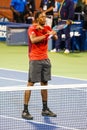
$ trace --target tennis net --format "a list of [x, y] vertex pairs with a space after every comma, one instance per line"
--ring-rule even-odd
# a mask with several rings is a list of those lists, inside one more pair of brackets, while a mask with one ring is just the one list
[[[58, 85], [40, 86], [36, 85], [32, 87], [21, 86], [1, 87], [0, 88], [0, 130], [87, 130], [87, 84], [70, 84], [72, 85], [66, 84], [68, 85]], [[41, 115], [42, 107], [42, 100], [40, 92], [41, 90], [45, 90], [46, 88], [48, 91], [48, 106], [53, 112], [57, 114], [57, 117], [49, 117], [43, 116]], [[28, 120], [22, 119], [21, 115], [22, 115], [24, 100], [24, 94], [25, 90], [32, 90], [31, 97], [29, 103], [29, 111], [32, 115], [34, 119], [32, 120]]]

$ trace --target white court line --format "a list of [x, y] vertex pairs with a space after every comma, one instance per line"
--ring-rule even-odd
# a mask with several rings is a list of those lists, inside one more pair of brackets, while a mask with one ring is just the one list
[[13, 69], [1, 68], [0, 69], [1, 70], [13, 71], [22, 72], [27, 73], [27, 71], [17, 70]]
[[[0, 77], [0, 79], [10, 80], [15, 81], [27, 83], [28, 82], [24, 80], [20, 80], [11, 78]], [[22, 71], [21, 71], [9, 69], [0, 68], [1, 70], [5, 69], [3, 70], [13, 71], [22, 72], [26, 73], [28, 72]], [[87, 90], [85, 89], [81, 89], [72, 87], [70, 88], [73, 89], [81, 91], [87, 92]], [[71, 79], [75, 79], [82, 80], [84, 79], [73, 78], [67, 77], [68, 78]], [[57, 77], [61, 77], [66, 78], [66, 77], [62, 76], [54, 76]], [[23, 85], [18, 86], [20, 85], [18, 85], [16, 86], [23, 87]], [[75, 85], [75, 84], [68, 84], [70, 85]], [[76, 86], [77, 87], [78, 84], [76, 84]], [[68, 87], [64, 87], [62, 88], [66, 88]], [[67, 84], [63, 85], [66, 86]], [[8, 87], [10, 86], [5, 86]], [[13, 87], [15, 87], [14, 85]], [[9, 87], [8, 89], [10, 89]], [[85, 79], [85, 81], [86, 81], [86, 80]], [[51, 83], [51, 85], [52, 85], [52, 84]], [[80, 83], [80, 85], [81, 85], [81, 84]], [[50, 85], [49, 84], [49, 86], [50, 86]], [[56, 84], [56, 86], [57, 86], [57, 85]], [[58, 86], [59, 86], [59, 85], [58, 84]], [[12, 86], [11, 85], [11, 87], [12, 87]], [[25, 87], [26, 87], [26, 86], [25, 85]], [[0, 88], [1, 88], [1, 87], [0, 86]], [[55, 88], [55, 87], [54, 86], [54, 88]]]
[[21, 82], [28, 82], [24, 80], [20, 80], [13, 78], [15, 79], [11, 78], [0, 77], [0, 79], [9, 80]]
[[[61, 76], [53, 75], [51, 76], [58, 77], [67, 78], [72, 79], [84, 81], [87, 81], [87, 79], [76, 78], [65, 76]], [[28, 71], [24, 71], [11, 69], [1, 68], [0, 69], [2, 70], [15, 71], [19, 72], [23, 73], [21, 72], [28, 73]]]
[[[79, 129], [69, 127], [61, 126], [62, 125], [57, 125], [46, 123], [36, 121], [32, 120], [25, 120], [20, 118], [10, 117], [2, 115], [0, 115], [0, 117], [8, 119], [10, 119], [18, 121], [22, 121], [28, 123], [25, 121], [31, 122], [37, 124], [41, 124], [54, 127], [61, 128], [68, 130], [81, 130]], [[4, 125], [5, 125], [5, 124], [4, 123]]]
[[[68, 84], [68, 86], [70, 85], [70, 87], [69, 87], [70, 89], [79, 90], [79, 91], [84, 91], [84, 92], [87, 92], [87, 90], [82, 88], [82, 89], [76, 88], [76, 87], [80, 87], [78, 86], [79, 85], [81, 86], [82, 84]], [[4, 77], [0, 77], [0, 79], [5, 79], [5, 80], [12, 80], [12, 81], [17, 81], [17, 82], [24, 82], [24, 83], [27, 83], [27, 81], [24, 80], [17, 80], [17, 79], [13, 79], [13, 78], [4, 78]], [[61, 85], [58, 84], [58, 85], [49, 84], [48, 86], [60, 86], [59, 88], [61, 89], [61, 88], [68, 88], [68, 87], [61, 87]], [[17, 87], [24, 87], [24, 86], [27, 87], [28, 87], [22, 84], [22, 85], [16, 85]], [[6, 86], [4, 88], [6, 89], [6, 87], [9, 89], [10, 89], [10, 87], [15, 87], [15, 86], [11, 86], [9, 87], [9, 86]], [[34, 86], [37, 86], [38, 84], [37, 82]], [[64, 86], [67, 86], [67, 84], [65, 84]], [[0, 87], [0, 89], [2, 89], [2, 87]], [[76, 87], [73, 87], [73, 86], [76, 86]], [[87, 87], [86, 85], [85, 88]], [[85, 85], [84, 83], [83, 85]], [[54, 87], [54, 89], [56, 88]], [[86, 84], [87, 85], [87, 84]], [[19, 90], [20, 90], [20, 89]]]
[[[0, 79], [9, 80], [14, 81], [27, 83], [27, 81], [23, 80], [14, 79], [12, 78], [8, 78], [0, 77]], [[78, 89], [73, 87], [72, 89], [83, 91], [87, 91], [87, 90], [82, 89]], [[71, 85], [76, 85], [74, 84], [68, 84]], [[12, 86], [10, 87], [15, 87], [16, 86]], [[7, 86], [5, 87], [9, 87], [10, 86]], [[66, 83], [65, 86], [67, 85]], [[53, 85], [52, 83], [51, 85]], [[17, 86], [19, 86], [18, 84]], [[37, 82], [37, 84], [38, 84], [38, 83]], [[77, 85], [78, 85], [78, 84], [77, 83]], [[22, 86], [23, 88], [23, 85]], [[34, 84], [34, 86], [35, 86], [35, 85]], [[50, 85], [49, 84], [49, 86], [50, 86]], [[56, 84], [56, 86], [57, 86], [57, 85]], [[58, 86], [59, 86], [59, 85], [58, 84]], [[0, 86], [0, 88], [1, 88], [1, 87]]]
[[63, 76], [52, 75], [52, 76], [62, 78], [74, 79], [75, 80], [87, 81], [87, 79], [75, 78], [71, 77]]

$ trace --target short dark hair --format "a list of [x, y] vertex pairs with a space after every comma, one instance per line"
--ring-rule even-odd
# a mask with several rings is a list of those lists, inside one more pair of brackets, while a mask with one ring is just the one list
[[35, 20], [36, 20], [42, 12], [41, 11], [37, 11], [35, 14], [35, 18], [34, 16]]

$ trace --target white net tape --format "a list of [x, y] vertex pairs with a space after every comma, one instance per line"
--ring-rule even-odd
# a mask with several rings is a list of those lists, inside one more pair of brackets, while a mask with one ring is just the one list
[[47, 90], [52, 89], [62, 89], [67, 88], [65, 89], [72, 88], [70, 89], [76, 88], [80, 89], [83, 88], [87, 88], [87, 84], [66, 84], [64, 85], [54, 85], [42, 86], [38, 85], [26, 87], [28, 86], [24, 85], [26, 86], [23, 85], [19, 86], [15, 85], [17, 86], [5, 87], [0, 87], [0, 91], [14, 91], [27, 90], [42, 90], [49, 89]]

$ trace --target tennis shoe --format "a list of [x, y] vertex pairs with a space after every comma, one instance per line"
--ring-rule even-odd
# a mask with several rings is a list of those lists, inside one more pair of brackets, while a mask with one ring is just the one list
[[65, 54], [69, 54], [70, 52], [67, 48], [64, 52]]
[[49, 52], [60, 52], [61, 50], [62, 49], [58, 49], [58, 50], [54, 48], [54, 49]]
[[42, 116], [47, 116], [52, 117], [56, 117], [58, 116], [54, 113], [48, 108], [46, 110], [42, 110]]
[[55, 47], [54, 49], [49, 52], [56, 52], [56, 51]]
[[33, 118], [31, 114], [27, 111], [23, 111], [22, 114], [22, 118], [28, 120], [33, 120]]

